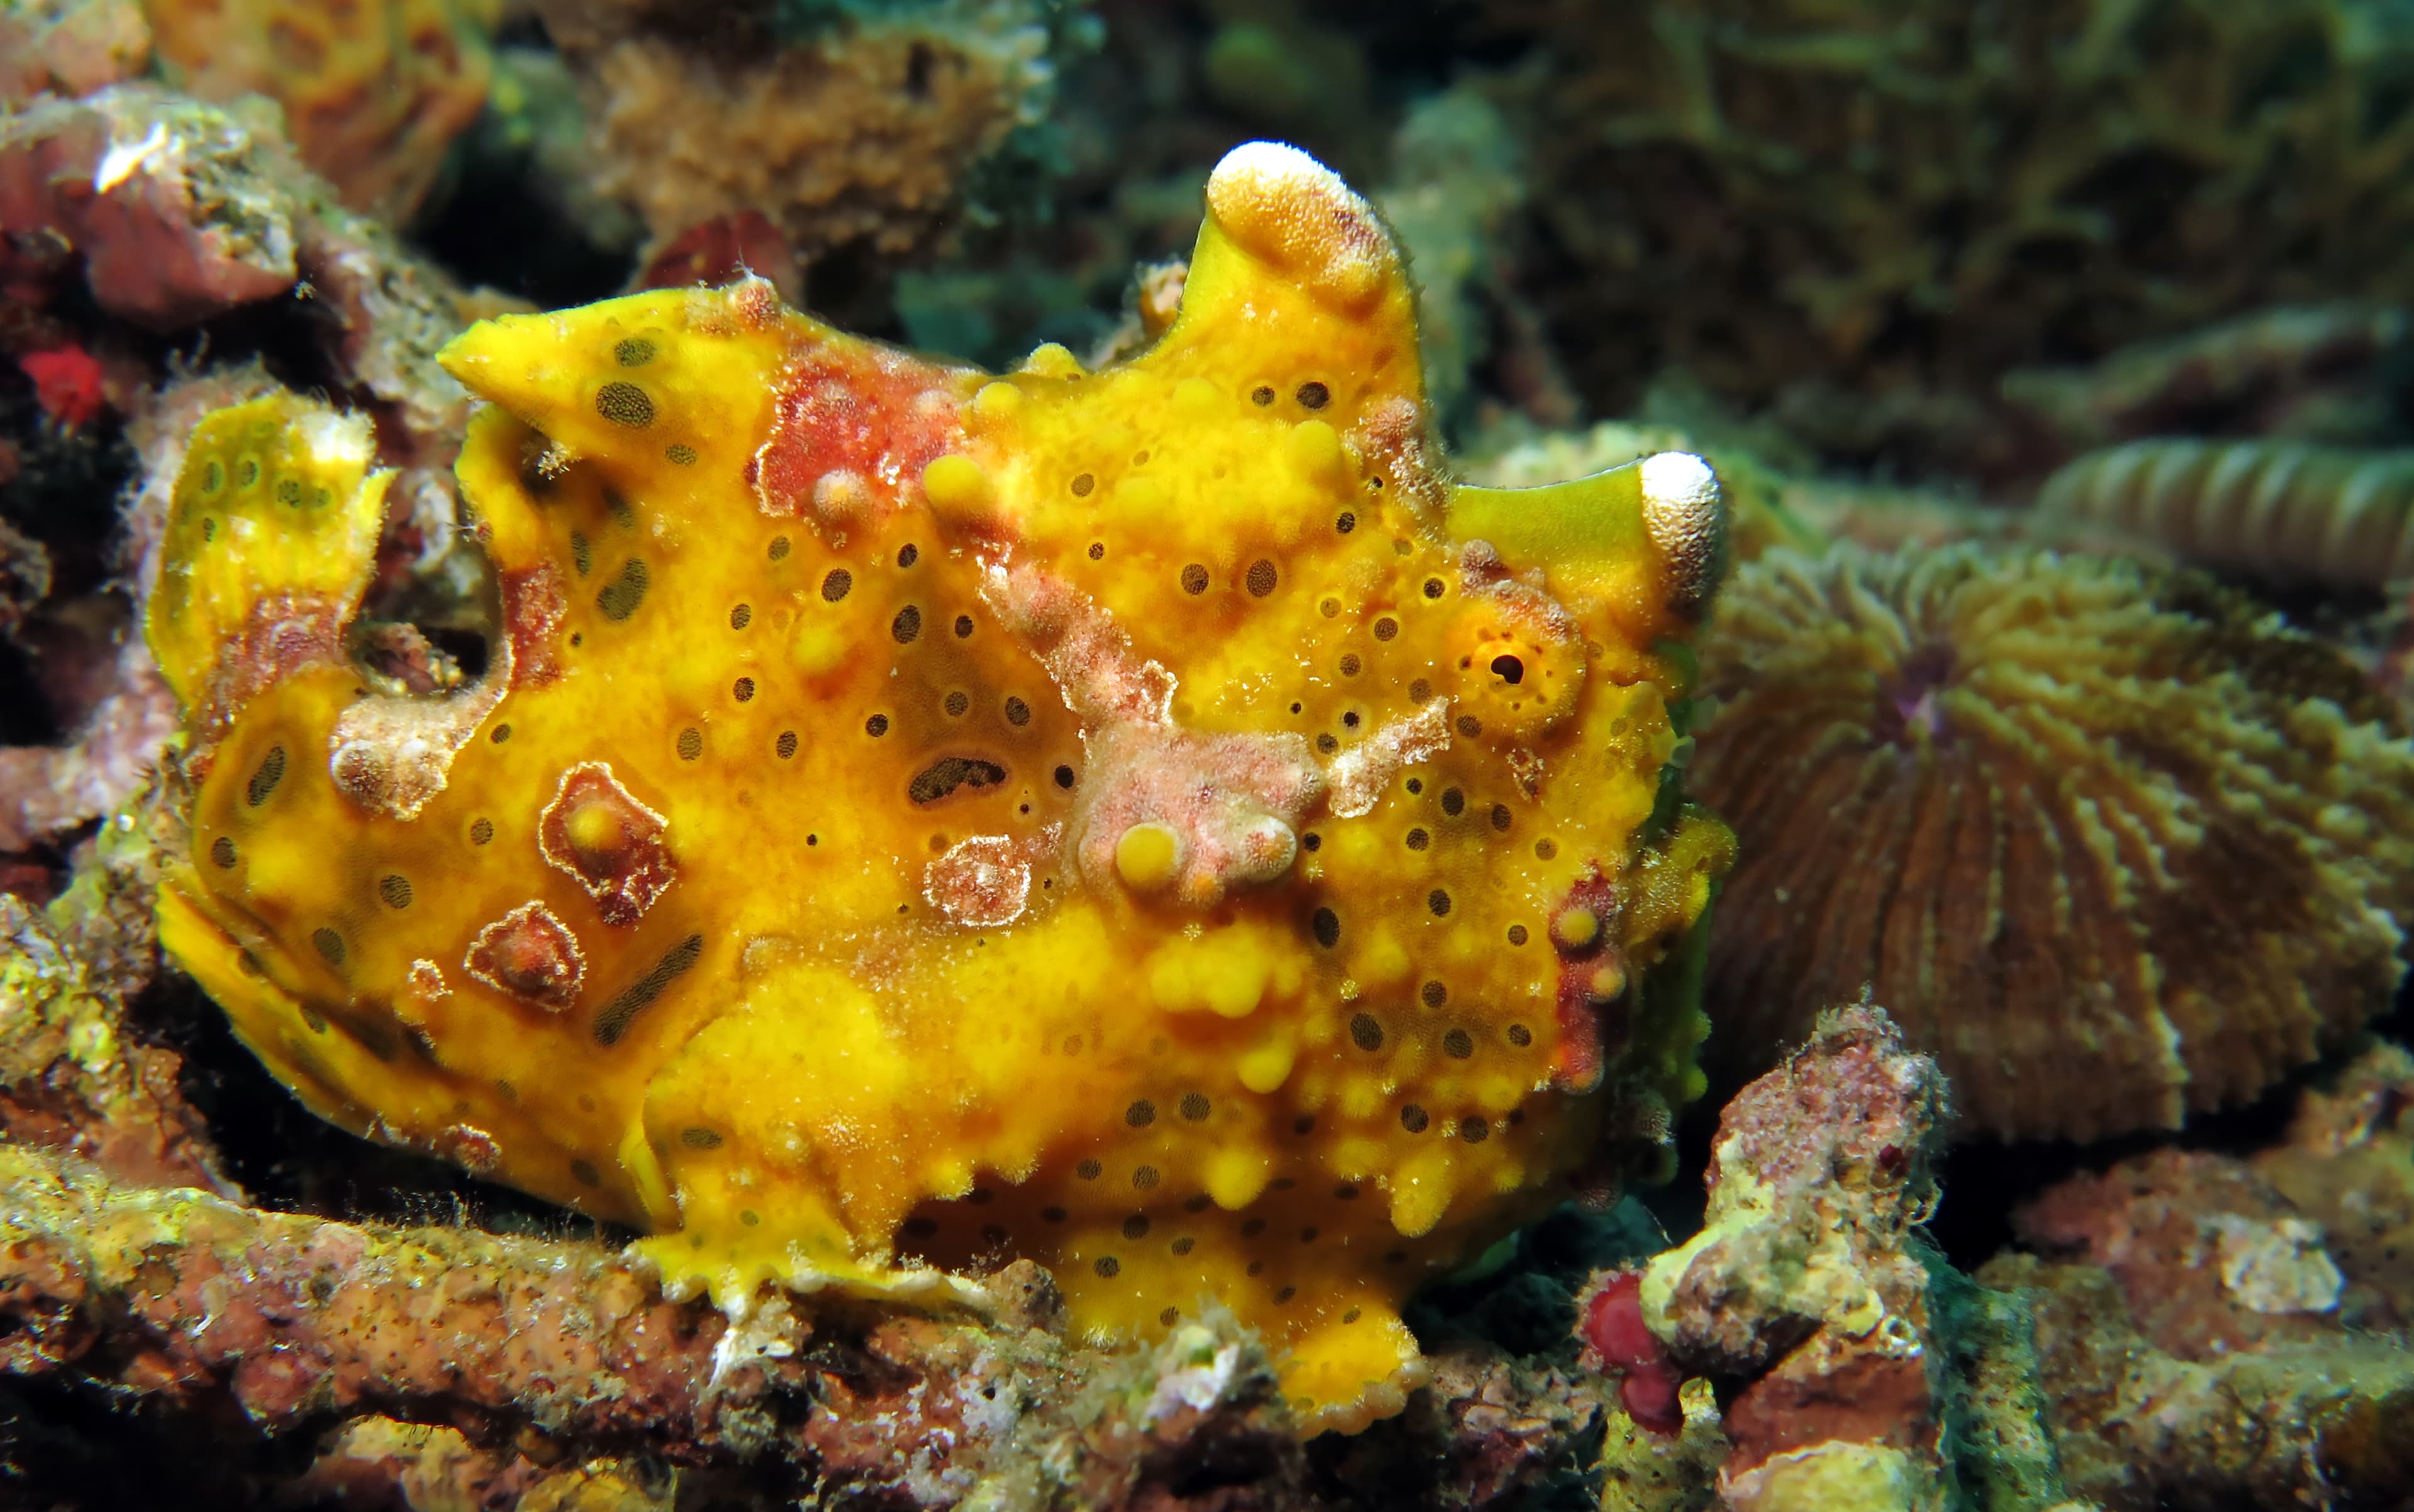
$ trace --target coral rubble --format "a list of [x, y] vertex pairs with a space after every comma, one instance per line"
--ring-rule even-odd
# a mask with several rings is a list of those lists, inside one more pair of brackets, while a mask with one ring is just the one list
[[2387, 1007], [2405, 971], [2401, 947], [2414, 858], [2414, 751], [2345, 655], [2199, 578], [2118, 561], [1964, 546], [1882, 557], [1842, 547], [1819, 560], [1777, 552], [1741, 569], [1703, 651], [1703, 690], [1722, 704], [1702, 735], [1691, 779], [1736, 825], [1743, 857], [1723, 896], [1708, 995], [1723, 1042], [1752, 1055], [1802, 1032], [1824, 1002], [1873, 982], [1914, 1042], [1940, 1057], [1972, 1125], [2003, 1135], [2102, 1136], [2250, 1098]]
[[2053, 1436], [2072, 1489], [2111, 1508], [2404, 1505], [2414, 1477], [2414, 1351], [2407, 1340], [2403, 1243], [2414, 1169], [2403, 1112], [2414, 1068], [2401, 1047], [2382, 1044], [2303, 1094], [2287, 1136], [2249, 1159], [2205, 1152], [2158, 1151], [2062, 1182], [2021, 1208], [2016, 1221], [2028, 1253], [2004, 1253], [1982, 1267], [1979, 1280], [2028, 1298], [2037, 1318], [2038, 1372]]
[[1013, 1252], [1048, 1262], [1084, 1336], [1161, 1337], [1213, 1297], [1267, 1334], [1304, 1422], [1352, 1427], [1397, 1407], [1422, 1367], [1395, 1310], [1408, 1293], [1569, 1192], [1661, 1161], [1669, 1106], [1699, 1091], [1689, 984], [1727, 832], [1676, 796], [1684, 639], [1719, 578], [1722, 521], [1708, 469], [1675, 453], [1554, 490], [1451, 489], [1428, 452], [1408, 281], [1373, 212], [1296, 150], [1257, 143], [1218, 168], [1175, 323], [1144, 356], [1092, 375], [1057, 347], [1000, 379], [860, 343], [782, 308], [761, 279], [480, 324], [447, 350], [449, 367], [489, 399], [459, 464], [498, 604], [482, 679], [422, 694], [368, 688], [348, 654], [387, 487], [362, 421], [276, 396], [204, 420], [178, 480], [148, 637], [186, 712], [193, 835], [162, 896], [162, 939], [276, 1072], [327, 1116], [602, 1216], [645, 1226], [664, 1274], [742, 1312], [764, 1281], [945, 1296], [954, 1268]]
[[1724, 1504], [1737, 1509], [1832, 1505], [1917, 1508], [1941, 1506], [1948, 1475], [1942, 1414], [1930, 1398], [1930, 1260], [1913, 1235], [1936, 1200], [1929, 1156], [1946, 1109], [1945, 1082], [1933, 1060], [1909, 1053], [1884, 1013], [1862, 1006], [1825, 1016], [1794, 1059], [1746, 1089], [1722, 1112], [1704, 1227], [1693, 1238], [1649, 1262], [1638, 1280], [1611, 1279], [1597, 1300], [1631, 1294], [1633, 1323], [1689, 1370], [1748, 1383], [1724, 1404], [1723, 1426], [1732, 1446], [1719, 1475]]
[[1866, 1003], [1823, 1014], [1804, 1045], [1722, 1110], [1709, 1175], [1708, 1207], [1698, 1234], [1642, 1265], [1602, 1271], [1587, 1293], [1580, 1325], [1585, 1363], [1617, 1376], [1626, 1434], [1615, 1415], [1604, 1465], [1603, 1508], [1707, 1506], [1709, 1487], [1735, 1512], [1836, 1507], [1922, 1509], [1976, 1506], [2034, 1512], [2064, 1504], [2063, 1480], [2039, 1391], [2030, 1313], [2018, 1296], [1972, 1285], [1918, 1235], [1939, 1199], [1932, 1163], [1947, 1112], [1947, 1085], [1933, 1059], [1910, 1052], [1886, 1013]]

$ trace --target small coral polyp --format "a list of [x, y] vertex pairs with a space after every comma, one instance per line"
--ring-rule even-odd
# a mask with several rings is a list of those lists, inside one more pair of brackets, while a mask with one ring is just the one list
[[1219, 166], [1177, 321], [1144, 355], [1094, 374], [1053, 347], [1000, 378], [852, 339], [781, 307], [767, 283], [658, 292], [473, 327], [445, 359], [485, 399], [458, 468], [498, 586], [487, 670], [476, 683], [427, 696], [373, 694], [347, 655], [382, 509], [365, 428], [286, 396], [218, 412], [194, 437], [149, 636], [188, 711], [192, 858], [164, 891], [163, 936], [274, 1070], [325, 1116], [642, 1230], [668, 1281], [741, 1309], [766, 1284], [978, 1296], [962, 1274], [1022, 1254], [1051, 1266], [1085, 1337], [1142, 1339], [1217, 1301], [1266, 1332], [1305, 1426], [1353, 1428], [1399, 1406], [1421, 1370], [1402, 1300], [1545, 1207], [1656, 1160], [1670, 1104], [1699, 1092], [1693, 983], [1705, 911], [1732, 841], [1676, 794], [1688, 636], [1719, 571], [1719, 492], [1697, 460], [1672, 456], [1545, 490], [1453, 489], [1429, 445], [1408, 286], [1390, 238], [1359, 197], [1304, 154], [1261, 142]]

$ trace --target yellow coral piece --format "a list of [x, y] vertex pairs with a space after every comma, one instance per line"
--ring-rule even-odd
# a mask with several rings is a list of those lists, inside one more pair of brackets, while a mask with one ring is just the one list
[[486, 37], [503, 8], [496, 0], [359, 0], [340, 5], [304, 0], [143, 0], [157, 52], [171, 82], [200, 97], [222, 102], [257, 93], [276, 100], [304, 159], [335, 185], [348, 203], [396, 222], [409, 218], [436, 180], [454, 139], [475, 120], [485, 100], [492, 64]]
[[[655, 293], [473, 327], [445, 360], [487, 399], [458, 469], [499, 585], [485, 678], [442, 696], [380, 699], [333, 667], [272, 680], [221, 730], [196, 729], [192, 854], [162, 902], [165, 937], [275, 1070], [328, 1116], [638, 1226], [669, 1280], [739, 1305], [763, 1283], [916, 1290], [1014, 1253], [1052, 1266], [1081, 1333], [1104, 1341], [1161, 1332], [1214, 1298], [1265, 1331], [1305, 1426], [1353, 1428], [1398, 1407], [1422, 1369], [1400, 1303], [1561, 1197], [1647, 1159], [1692, 1073], [1699, 922], [1728, 852], [1723, 830], [1670, 796], [1686, 633], [1717, 564], [1717, 490], [1691, 459], [1485, 502], [1496, 543], [1470, 541], [1426, 437], [1408, 286], [1389, 239], [1361, 200], [1304, 154], [1259, 142], [1218, 168], [1178, 320], [1144, 356], [1094, 374], [1052, 356], [995, 379], [849, 338], [779, 307], [766, 284]], [[264, 603], [285, 547], [250, 535], [176, 546], [186, 570], [245, 571]], [[1622, 488], [1618, 521], [1578, 517]]]
[[167, 681], [191, 715], [201, 715], [215, 697], [222, 706], [238, 700], [247, 687], [216, 681], [221, 671], [256, 683], [292, 670], [305, 658], [340, 663], [342, 633], [368, 580], [392, 473], [371, 471], [375, 437], [365, 417], [345, 416], [291, 394], [279, 394], [214, 412], [195, 428], [173, 495], [161, 554], [163, 565], [145, 624], [148, 642]]

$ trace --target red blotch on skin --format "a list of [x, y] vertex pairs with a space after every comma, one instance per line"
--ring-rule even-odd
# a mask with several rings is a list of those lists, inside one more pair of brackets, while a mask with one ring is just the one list
[[465, 958], [464, 968], [474, 979], [551, 1011], [560, 1012], [573, 1005], [584, 976], [583, 954], [571, 930], [540, 902], [531, 901], [484, 927]]
[[791, 359], [778, 384], [769, 436], [753, 457], [749, 473], [764, 514], [776, 517], [800, 517], [813, 509], [815, 485], [827, 473], [848, 474], [865, 507], [886, 511], [919, 499], [921, 471], [935, 457], [957, 448], [963, 435], [957, 412], [954, 372], [898, 352], [808, 341]]
[[1683, 1415], [1679, 1400], [1680, 1375], [1643, 1319], [1640, 1301], [1640, 1274], [1629, 1273], [1613, 1278], [1587, 1300], [1578, 1329], [1602, 1369], [1621, 1371], [1620, 1402], [1638, 1426], [1665, 1436], [1682, 1430]]
[[[577, 879], [598, 902], [604, 921], [617, 925], [633, 924], [676, 877], [676, 865], [663, 837], [667, 822], [621, 786], [606, 763], [586, 761], [566, 771], [556, 797], [539, 817], [540, 850], [548, 863]], [[586, 843], [574, 839], [574, 833], [587, 835]]]
[[108, 408], [102, 365], [82, 346], [69, 345], [19, 356], [18, 365], [34, 382], [37, 399], [45, 412], [68, 427], [80, 427], [98, 418]]
[[[1597, 973], [1617, 962], [1609, 942], [1617, 915], [1616, 888], [1595, 869], [1592, 875], [1573, 884], [1554, 918], [1552, 935], [1555, 943], [1559, 937], [1558, 918], [1572, 909], [1588, 910], [1599, 922], [1595, 936], [1580, 950], [1558, 944], [1559, 966], [1555, 1003], [1558, 1040], [1554, 1055], [1554, 1083], [1562, 1090], [1586, 1093], [1598, 1085], [1602, 1070], [1605, 1006], [1594, 1003], [1589, 992]], [[1612, 1050], [1623, 1047], [1625, 1037], [1621, 1014], [1617, 1033], [1609, 1036]]]

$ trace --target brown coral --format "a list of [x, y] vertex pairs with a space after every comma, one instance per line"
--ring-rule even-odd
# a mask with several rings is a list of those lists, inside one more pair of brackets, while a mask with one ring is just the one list
[[2414, 165], [2414, 117], [2399, 82], [2414, 58], [2414, 37], [2373, 0], [2056, 0], [1979, 7], [1941, 0], [1840, 6], [1823, 0], [1661, 0], [1632, 6], [1532, 0], [1512, 10], [1542, 35], [1537, 69], [1519, 93], [1550, 232], [1582, 276], [1556, 279], [1551, 310], [1590, 399], [1614, 411], [1658, 364], [1680, 362], [1726, 397], [1755, 406], [1781, 399], [1838, 451], [1923, 442], [1948, 455], [1976, 448], [1997, 374], [2024, 364], [2095, 356], [2119, 344], [2187, 329], [2251, 305], [2395, 294], [2404, 288], [2414, 237], [2402, 186]]
[[585, 87], [606, 192], [635, 204], [660, 245], [706, 222], [752, 211], [767, 217], [805, 259], [861, 237], [886, 252], [913, 246], [949, 209], [963, 172], [997, 150], [1016, 126], [1038, 118], [1052, 81], [1038, 8], [1020, 1], [978, 7], [934, 7], [924, 17], [849, 20], [795, 34], [760, 3], [719, 7], [708, 18], [653, 0], [531, 0]]
[[1945, 1063], [1973, 1125], [2006, 1136], [2096, 1136], [2249, 1098], [2386, 1007], [2404, 970], [2399, 952], [2414, 849], [2414, 753], [2344, 658], [2198, 578], [2117, 561], [1959, 548], [1885, 557], [1842, 548], [1819, 561], [1776, 552], [1741, 571], [1704, 651], [1704, 687], [1724, 704], [1703, 737], [1693, 780], [1736, 828], [1744, 855], [1723, 895], [1708, 1000], [1729, 1057], [1755, 1062], [1807, 1027], [1820, 1006], [1874, 985], [1913, 1040]]

